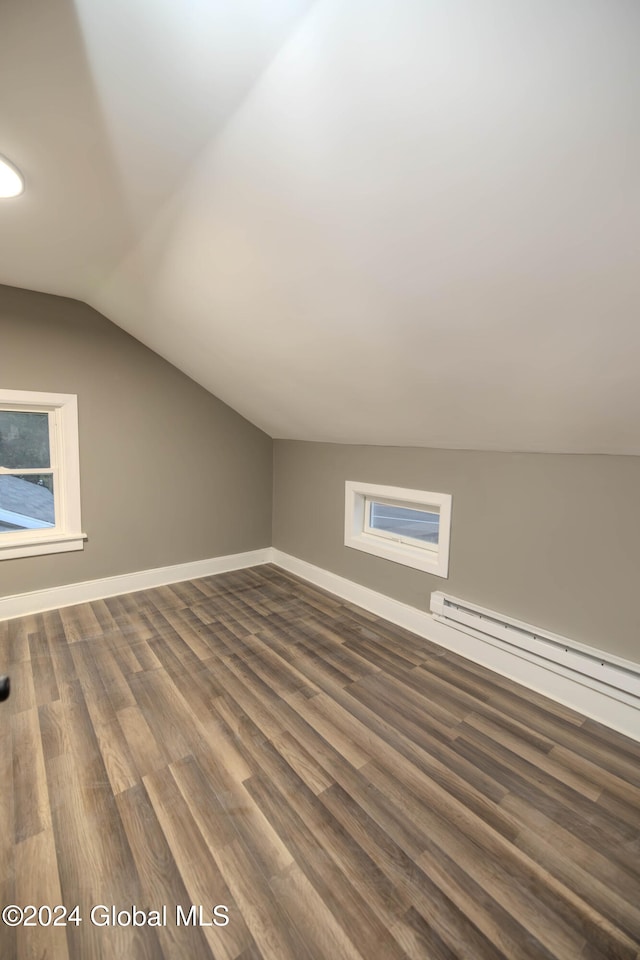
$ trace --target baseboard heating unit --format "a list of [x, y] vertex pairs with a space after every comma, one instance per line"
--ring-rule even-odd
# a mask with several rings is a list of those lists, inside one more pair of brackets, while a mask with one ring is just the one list
[[640, 707], [640, 665], [484, 608], [440, 592], [433, 592], [431, 596], [430, 607], [434, 620], [474, 637], [554, 672], [605, 693], [610, 697], [634, 707]]

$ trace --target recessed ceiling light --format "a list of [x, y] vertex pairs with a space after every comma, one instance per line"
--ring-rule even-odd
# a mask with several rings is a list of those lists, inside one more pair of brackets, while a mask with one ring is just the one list
[[23, 178], [16, 168], [8, 161], [4, 157], [0, 156], [0, 198], [10, 198], [18, 196], [23, 192], [24, 186]]

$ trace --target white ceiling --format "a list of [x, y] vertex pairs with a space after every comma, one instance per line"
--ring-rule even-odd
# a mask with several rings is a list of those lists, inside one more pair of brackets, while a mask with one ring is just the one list
[[85, 299], [276, 438], [487, 449], [640, 454], [640, 57], [640, 4], [631, 0], [221, 0], [0, 0], [0, 151], [22, 168], [28, 184], [23, 198], [0, 202], [0, 282]]

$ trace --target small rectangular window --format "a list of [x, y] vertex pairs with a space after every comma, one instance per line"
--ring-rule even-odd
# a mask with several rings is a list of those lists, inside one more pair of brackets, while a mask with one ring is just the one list
[[432, 506], [422, 509], [414, 505], [375, 498], [365, 497], [366, 510], [364, 530], [368, 533], [384, 537], [393, 542], [403, 543], [434, 551], [438, 550], [439, 524], [439, 507]]
[[0, 390], [0, 559], [5, 559], [71, 550], [83, 549], [84, 535], [81, 531], [77, 410], [77, 401], [74, 395], [46, 394], [18, 391]]
[[430, 572], [441, 577], [448, 577], [449, 536], [450, 532], [451, 495], [347, 481], [345, 487], [345, 545], [390, 560]]

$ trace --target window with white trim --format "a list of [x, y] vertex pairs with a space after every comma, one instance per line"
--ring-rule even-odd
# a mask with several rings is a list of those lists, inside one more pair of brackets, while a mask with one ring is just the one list
[[0, 560], [83, 549], [85, 536], [81, 524], [77, 403], [76, 395], [41, 393], [0, 389]]
[[452, 496], [447, 494], [351, 481], [345, 481], [345, 545], [386, 559], [422, 570], [444, 578], [448, 577], [449, 549]]

